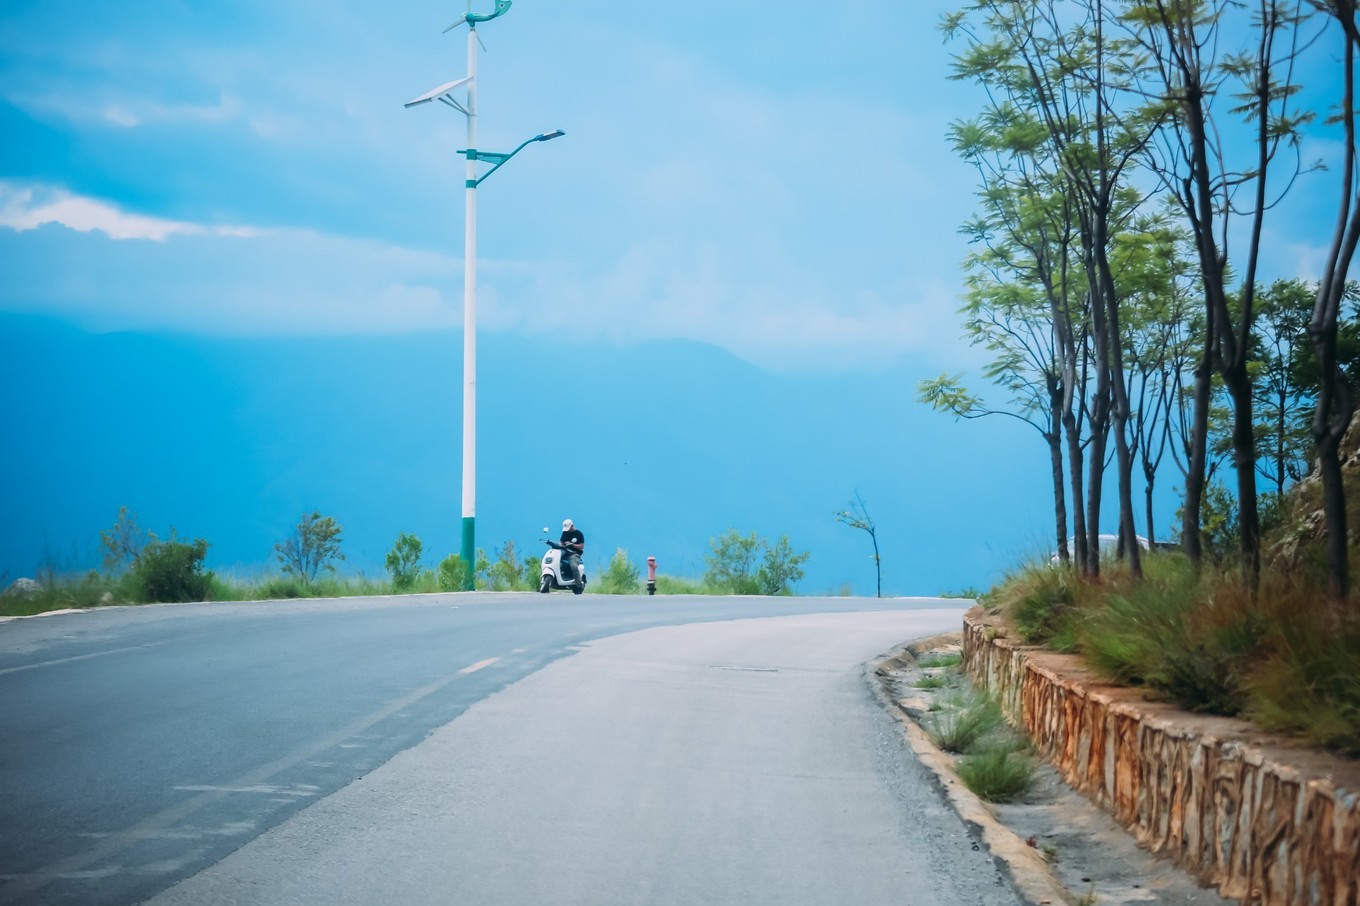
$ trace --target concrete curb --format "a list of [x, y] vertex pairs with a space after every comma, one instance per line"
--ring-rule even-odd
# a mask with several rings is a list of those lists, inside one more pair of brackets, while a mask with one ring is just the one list
[[905, 738], [916, 756], [935, 776], [939, 787], [955, 810], [990, 853], [1000, 868], [1009, 875], [1017, 890], [1032, 906], [1075, 906], [1079, 898], [1059, 882], [1042, 855], [997, 820], [988, 806], [965, 786], [954, 771], [952, 758], [934, 745], [929, 736], [903, 708], [887, 687], [887, 681], [898, 666], [915, 662], [921, 653], [948, 644], [961, 643], [963, 633], [956, 632], [917, 641], [898, 648], [868, 665], [870, 686], [884, 708], [902, 725]]

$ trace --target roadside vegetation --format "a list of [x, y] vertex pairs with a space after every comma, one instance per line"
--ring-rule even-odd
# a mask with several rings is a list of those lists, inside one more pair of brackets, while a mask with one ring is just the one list
[[1191, 711], [1246, 718], [1267, 729], [1293, 734], [1305, 743], [1353, 758], [1360, 757], [1360, 612], [1329, 601], [1324, 583], [1309, 579], [1307, 571], [1265, 570], [1254, 593], [1235, 569], [1196, 571], [1183, 555], [1164, 554], [1147, 557], [1143, 581], [1135, 581], [1126, 568], [1110, 567], [1097, 579], [1083, 578], [1070, 569], [1035, 564], [1016, 573], [984, 599], [988, 611], [1001, 615], [1022, 641], [1076, 654], [1108, 681], [1145, 689], [1149, 697], [1169, 701]]
[[[953, 77], [981, 88], [979, 106], [950, 125], [954, 150], [976, 172], [977, 212], [959, 228], [973, 244], [965, 260], [964, 331], [989, 360], [981, 370], [987, 394], [970, 375], [946, 373], [918, 384], [918, 400], [958, 419], [1006, 416], [1028, 426], [1045, 454], [1032, 479], [1052, 489], [1052, 559], [1017, 572], [988, 598], [1023, 640], [1078, 654], [1104, 676], [1199, 712], [1242, 716], [1333, 751], [1360, 757], [1360, 599], [1351, 588], [1359, 514], [1355, 401], [1360, 399], [1360, 291], [1350, 273], [1360, 231], [1354, 70], [1360, 45], [1356, 5], [1299, 0], [1256, 5], [1037, 0], [1027, 3], [961, 3], [941, 23], [953, 56]], [[1298, 184], [1323, 179], [1333, 213], [1291, 239], [1320, 250], [1309, 279], [1271, 279], [1262, 263], [1279, 237], [1281, 202]], [[1155, 523], [1153, 498], [1169, 481], [1177, 484], [1182, 504], [1172, 527]], [[1335, 142], [1335, 166], [1319, 167], [1296, 150], [1319, 139]], [[1119, 536], [1117, 559], [1100, 553], [1103, 531]], [[1316, 81], [1317, 63], [1348, 78]], [[1169, 537], [1179, 553], [1158, 552]]]
[[909, 684], [914, 694], [927, 698], [919, 722], [937, 748], [956, 757], [955, 770], [965, 785], [980, 798], [990, 802], [1010, 802], [1023, 795], [1030, 785], [1035, 769], [1035, 760], [1028, 740], [1005, 721], [1000, 706], [995, 700], [974, 688], [961, 669], [961, 655], [952, 652], [928, 654], [916, 660]]
[[[135, 513], [123, 507], [110, 530], [101, 531], [102, 569], [77, 572], [46, 565], [34, 578], [0, 576], [0, 616], [28, 615], [63, 609], [164, 602], [233, 601], [374, 596], [462, 591], [470, 569], [475, 589], [489, 591], [537, 591], [541, 569], [540, 555], [521, 553], [510, 539], [489, 553], [478, 548], [475, 564], [468, 564], [457, 554], [449, 554], [433, 565], [420, 537], [401, 532], [384, 558], [385, 575], [341, 574], [344, 529], [335, 519], [316, 510], [303, 514], [295, 527], [272, 548], [275, 571], [253, 576], [222, 575], [204, 568], [211, 545], [204, 539], [181, 540], [172, 528], [166, 541], [141, 527]], [[657, 576], [657, 594], [733, 594], [792, 595], [810, 553], [795, 551], [787, 535], [772, 543], [754, 533], [744, 534], [731, 530], [711, 540], [703, 577], [695, 579], [664, 574]], [[587, 593], [618, 595], [645, 593], [641, 567], [620, 547], [606, 563], [589, 567]]]

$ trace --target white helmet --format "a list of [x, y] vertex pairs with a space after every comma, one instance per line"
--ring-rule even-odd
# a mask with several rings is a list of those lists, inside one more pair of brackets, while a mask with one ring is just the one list
[[564, 520], [562, 525], [563, 531], [567, 531], [572, 529], [574, 525], [573, 521], [569, 518]]

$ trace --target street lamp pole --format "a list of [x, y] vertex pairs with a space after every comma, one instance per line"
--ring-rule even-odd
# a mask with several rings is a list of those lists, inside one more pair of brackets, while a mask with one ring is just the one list
[[[476, 444], [476, 235], [476, 156], [468, 151], [466, 161], [465, 206], [463, 410], [461, 557], [465, 568], [464, 590], [473, 590], [476, 570], [475, 524], [476, 506], [475, 462]], [[468, 79], [466, 117], [468, 150], [477, 147], [476, 127], [477, 123], [476, 92], [477, 45], [476, 24], [468, 18]]]
[[[565, 134], [560, 130], [540, 134], [524, 142], [507, 154], [478, 151], [476, 131], [477, 106], [476, 102], [477, 24], [495, 19], [507, 12], [512, 0], [496, 0], [495, 11], [489, 14], [467, 13], [443, 31], [449, 31], [465, 23], [468, 27], [468, 73], [466, 77], [444, 84], [405, 104], [407, 108], [438, 100], [465, 115], [467, 124], [467, 148], [458, 151], [466, 157], [465, 202], [463, 407], [461, 558], [465, 566], [464, 590], [473, 590], [476, 562], [475, 530], [476, 500], [475, 459], [476, 447], [476, 188], [489, 176], [530, 143], [549, 140]], [[478, 162], [492, 163], [492, 167], [479, 178], [476, 172]], [[466, 90], [465, 102], [461, 103], [452, 93], [462, 87]]]

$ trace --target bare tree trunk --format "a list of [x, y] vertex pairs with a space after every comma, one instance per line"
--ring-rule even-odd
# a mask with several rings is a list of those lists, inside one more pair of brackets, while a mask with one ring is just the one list
[[1336, 361], [1337, 324], [1349, 266], [1360, 238], [1360, 201], [1355, 188], [1356, 146], [1354, 73], [1356, 48], [1360, 43], [1360, 32], [1356, 24], [1356, 0], [1329, 0], [1328, 11], [1336, 18], [1343, 31], [1345, 40], [1343, 97], [1340, 105], [1345, 133], [1342, 192], [1338, 219], [1308, 330], [1318, 357], [1320, 385], [1312, 427], [1323, 491], [1328, 557], [1329, 593], [1334, 601], [1344, 601], [1349, 592], [1349, 549], [1343, 476], [1340, 464], [1340, 445], [1353, 416], [1354, 402]]
[[1083, 479], [1084, 467], [1080, 431], [1074, 415], [1069, 411], [1064, 414], [1064, 426], [1067, 444], [1069, 480], [1071, 485], [1072, 499], [1074, 551], [1077, 569], [1083, 573], [1089, 572], [1089, 551], [1086, 533], [1086, 522], [1084, 508]]
[[1049, 446], [1055, 510], [1055, 526], [1057, 549], [1060, 563], [1065, 566], [1069, 564], [1070, 558], [1067, 541], [1067, 511], [1062, 458], [1062, 391], [1055, 380], [1050, 379], [1050, 404], [1051, 426], [1045, 436]]
[[1203, 554], [1201, 527], [1201, 514], [1204, 489], [1206, 481], [1208, 424], [1212, 385], [1211, 347], [1212, 343], [1212, 312], [1210, 311], [1202, 358], [1195, 371], [1194, 396], [1191, 432], [1191, 448], [1188, 456], [1182, 519], [1182, 548], [1197, 571], [1202, 564]]

